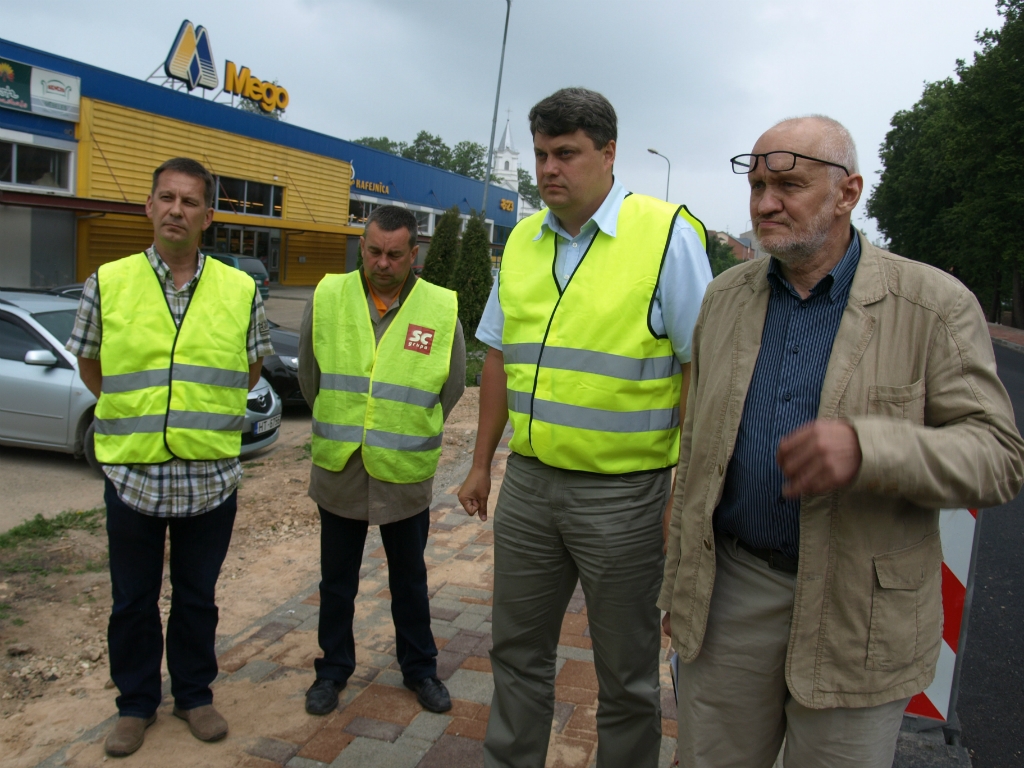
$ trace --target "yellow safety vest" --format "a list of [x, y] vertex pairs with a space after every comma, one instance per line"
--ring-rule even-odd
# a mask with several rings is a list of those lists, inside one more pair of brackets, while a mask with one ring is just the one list
[[678, 459], [681, 370], [668, 337], [655, 335], [649, 317], [663, 261], [677, 215], [692, 223], [706, 245], [705, 227], [684, 208], [634, 193], [622, 201], [615, 238], [599, 231], [564, 289], [555, 280], [556, 235], [548, 228], [537, 238], [547, 212], [542, 211], [520, 222], [510, 234], [500, 266], [499, 297], [505, 319], [502, 338], [510, 417], [514, 432], [509, 448], [518, 454], [536, 457], [552, 467], [607, 474], [619, 474], [674, 466]]
[[95, 410], [95, 454], [103, 464], [154, 464], [177, 458], [192, 460], [212, 460], [239, 456], [249, 377], [247, 338], [256, 286], [251, 276], [207, 258], [180, 327], [176, 326], [160, 282], [144, 252], [102, 265], [98, 271], [102, 333], [100, 357], [103, 378], [100, 397]]
[[362, 450], [362, 461], [369, 475], [384, 482], [413, 483], [433, 477], [440, 457], [444, 419], [439, 394], [448, 376], [458, 311], [456, 293], [418, 279], [378, 344], [370, 316], [364, 285], [359, 271], [342, 275], [326, 275], [315, 289], [313, 311], [313, 349], [321, 371], [320, 386], [313, 410], [312, 463], [332, 471], [341, 471], [357, 448]]

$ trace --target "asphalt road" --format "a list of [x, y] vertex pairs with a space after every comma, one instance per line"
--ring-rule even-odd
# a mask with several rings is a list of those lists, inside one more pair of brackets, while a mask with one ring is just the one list
[[[1020, 494], [1014, 501], [983, 513], [974, 594], [961, 677], [961, 689], [957, 709], [962, 725], [964, 746], [970, 750], [973, 768], [1010, 768], [1024, 765], [1024, 494]], [[995, 349], [999, 374], [1012, 400], [1018, 429], [1024, 432], [1024, 354], [997, 345]]]

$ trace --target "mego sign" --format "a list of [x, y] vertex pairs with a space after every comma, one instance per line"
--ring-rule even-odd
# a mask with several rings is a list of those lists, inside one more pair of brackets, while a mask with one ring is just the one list
[[289, 95], [286, 89], [269, 81], [262, 81], [251, 74], [248, 67], [243, 67], [239, 71], [233, 61], [226, 61], [224, 90], [233, 94], [257, 103], [264, 112], [270, 113], [277, 109], [283, 110], [289, 105]]

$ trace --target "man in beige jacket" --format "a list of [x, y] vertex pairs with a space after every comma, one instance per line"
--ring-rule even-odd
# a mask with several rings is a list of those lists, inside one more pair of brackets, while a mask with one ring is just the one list
[[850, 226], [863, 187], [852, 139], [846, 129], [827, 117], [783, 121], [761, 136], [751, 153], [733, 158], [733, 170], [749, 177], [751, 218], [761, 245], [772, 257], [737, 266], [715, 279], [707, 290], [694, 333], [691, 379], [661, 597], [665, 628], [680, 656], [679, 755], [682, 766], [771, 766], [785, 737], [787, 766], [890, 767], [904, 707], [933, 680], [941, 639], [939, 507], [989, 507], [1013, 499], [1023, 483], [1024, 449], [1005, 390], [998, 379], [985, 319], [973, 294], [948, 274], [875, 248]]

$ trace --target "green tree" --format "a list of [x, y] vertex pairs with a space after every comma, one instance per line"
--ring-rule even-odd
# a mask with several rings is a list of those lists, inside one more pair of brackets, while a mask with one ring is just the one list
[[[284, 110], [275, 107], [271, 112], [265, 111], [257, 102], [241, 96], [236, 104], [236, 108], [249, 113], [258, 115], [276, 120], [281, 120], [284, 115]], [[279, 85], [277, 80], [272, 81], [274, 85]]]
[[1019, 180], [1024, 170], [1024, 11], [1024, 0], [998, 0], [997, 9], [1004, 21], [1000, 30], [987, 30], [976, 37], [982, 48], [970, 63], [957, 61], [956, 78], [926, 85], [921, 99], [911, 109], [896, 113], [880, 152], [884, 169], [866, 207], [897, 253], [935, 265], [952, 273], [974, 291], [990, 319], [998, 321], [1005, 297], [1012, 296], [1013, 324], [1024, 328], [1024, 299], [1021, 276], [1024, 260], [1020, 244], [1024, 238], [1024, 220], [1018, 215], [1024, 196]]
[[449, 168], [452, 160], [452, 151], [444, 142], [440, 136], [436, 136], [426, 131], [420, 131], [412, 143], [402, 150], [401, 156], [440, 168]]
[[458, 207], [454, 206], [442, 215], [435, 225], [435, 229], [425, 261], [421, 277], [429, 282], [443, 287], [447, 287], [458, 258], [459, 248], [459, 233], [461, 221]]
[[729, 246], [723, 243], [716, 237], [708, 232], [707, 253], [713, 276], [717, 276], [726, 270], [741, 263], [735, 257], [733, 249]]
[[534, 207], [538, 209], [544, 207], [540, 198], [538, 189], [529, 171], [523, 167], [519, 167], [518, 172], [518, 190], [521, 197]]
[[491, 272], [492, 265], [489, 238], [483, 221], [473, 212], [468, 220], [462, 240], [459, 257], [447, 287], [458, 292], [459, 308], [459, 315], [466, 337], [473, 339], [493, 283]]
[[481, 144], [466, 140], [455, 145], [451, 153], [451, 160], [446, 169], [456, 173], [479, 180], [484, 180], [486, 168], [486, 148]]
[[379, 137], [363, 137], [355, 140], [354, 143], [369, 147], [392, 154], [401, 155], [408, 145], [404, 142], [396, 142], [391, 140], [385, 136]]

